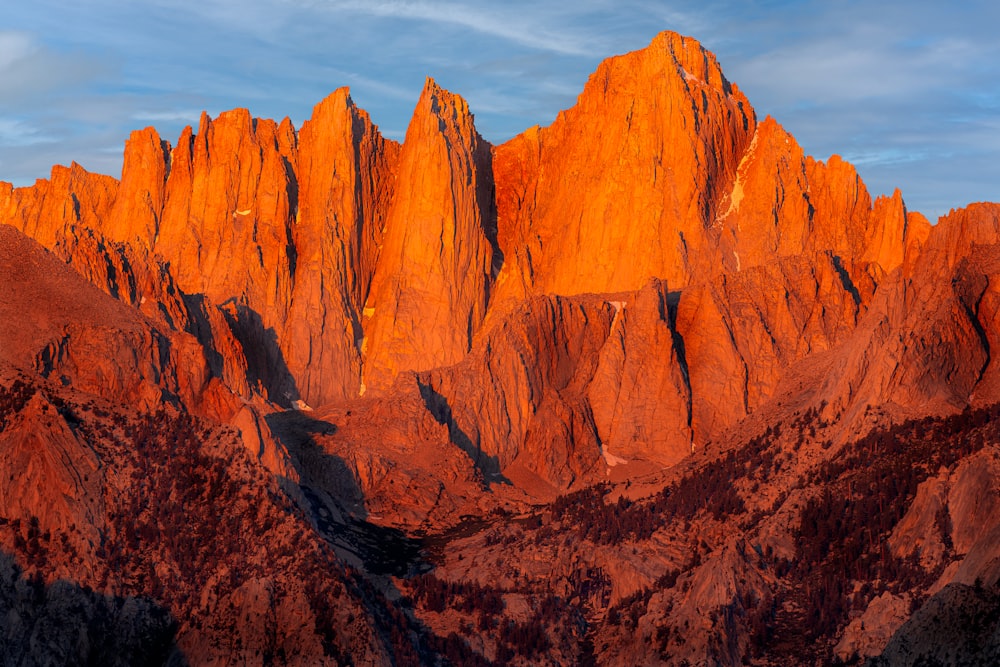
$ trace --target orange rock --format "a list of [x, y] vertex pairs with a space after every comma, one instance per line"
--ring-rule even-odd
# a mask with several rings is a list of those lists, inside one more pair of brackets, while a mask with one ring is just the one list
[[399, 145], [382, 137], [365, 112], [357, 109], [345, 88], [339, 90], [315, 107], [312, 117], [302, 126], [296, 158], [298, 210], [290, 239], [295, 252], [293, 297], [278, 338], [288, 366], [304, 399], [314, 406], [358, 395], [361, 378], [361, 316], [379, 254], [388, 206], [393, 190], [393, 173], [398, 157]]
[[222, 113], [215, 121], [203, 115], [196, 137], [184, 132], [172, 158], [170, 173], [167, 179], [164, 210], [154, 250], [169, 261], [180, 288], [190, 294], [203, 293], [218, 304], [231, 299], [256, 311], [267, 326], [273, 326], [275, 311], [287, 306], [291, 291], [290, 276], [289, 237], [292, 220], [288, 175], [284, 157], [279, 152], [278, 126], [272, 121], [253, 120], [245, 109]]
[[18, 473], [0, 476], [0, 507], [4, 508], [4, 517], [36, 517], [44, 527], [68, 532], [71, 526], [80, 528], [84, 542], [88, 540], [99, 543], [101, 538], [93, 523], [103, 512], [100, 478], [101, 461], [91, 448], [80, 446], [69, 425], [42, 393], [38, 392], [0, 433], [0, 460], [7, 470]]
[[177, 400], [196, 413], [227, 421], [236, 408], [236, 399], [212, 378], [201, 346], [190, 335], [160, 330], [136, 311], [98, 290], [47, 250], [8, 226], [0, 226], [0, 263], [3, 282], [0, 292], [0, 320], [19, 324], [0, 328], [0, 363], [72, 385], [77, 389], [143, 410], [153, 410], [165, 400]]
[[485, 315], [493, 273], [493, 211], [489, 145], [477, 134], [466, 102], [428, 79], [411, 121], [399, 160], [394, 198], [386, 221], [382, 250], [365, 307], [363, 389], [385, 389], [400, 371], [429, 369], [458, 362], [467, 351]]
[[[818, 353], [831, 353], [845, 364], [822, 390], [845, 406], [895, 397], [907, 404], [933, 397], [943, 407], [1000, 394], [1000, 376], [986, 360], [1000, 303], [991, 290], [992, 260], [982, 252], [968, 262], [973, 246], [996, 242], [997, 226], [989, 207], [969, 208], [933, 230], [924, 217], [907, 211], [900, 192], [873, 200], [853, 167], [836, 156], [816, 162], [770, 117], [759, 123], [745, 96], [725, 79], [715, 58], [692, 39], [665, 32], [643, 50], [607, 60], [591, 78], [576, 104], [547, 128], [534, 128], [493, 149], [477, 134], [467, 103], [428, 80], [402, 147], [385, 139], [342, 88], [319, 104], [301, 130], [235, 110], [185, 130], [173, 150], [150, 128], [128, 139], [121, 183], [70, 166], [30, 188], [0, 187], [0, 218], [38, 238], [99, 287], [170, 331], [194, 333], [204, 359], [174, 390], [196, 395], [214, 381], [249, 401], [258, 395], [284, 405], [346, 403], [365, 390], [386, 393], [384, 408], [415, 405], [414, 390], [449, 431], [441, 446], [459, 445], [487, 474], [520, 472], [547, 492], [598, 477], [619, 460], [675, 461], [770, 402], [794, 365]], [[394, 379], [414, 370], [423, 389]], [[946, 274], [954, 279], [951, 287], [924, 277]], [[947, 343], [932, 355], [924, 353], [935, 341]]]
[[90, 282], [111, 296], [140, 310], [144, 315], [163, 324], [164, 328], [176, 331], [187, 330], [190, 325], [187, 305], [168, 268], [159, 258], [152, 256], [145, 246], [109, 240], [93, 229], [72, 224], [58, 232], [53, 252]]
[[602, 453], [609, 466], [638, 457], [669, 465], [688, 455], [693, 438], [691, 430], [691, 394], [684, 341], [674, 327], [678, 293], [669, 293], [665, 282], [654, 280], [626, 300], [611, 302], [616, 311], [608, 339], [600, 353], [594, 377], [587, 389], [588, 402], [602, 447]]
[[100, 228], [103, 220], [107, 219], [110, 208], [116, 197], [118, 182], [111, 177], [89, 173], [75, 162], [69, 167], [57, 165], [52, 168], [50, 180], [40, 179], [33, 186], [8, 190], [7, 197], [0, 195], [0, 201], [7, 199], [6, 210], [0, 208], [0, 222], [12, 225], [50, 249], [55, 243], [59, 231], [69, 224], [79, 223], [92, 228]]
[[534, 297], [504, 318], [478, 341], [472, 352], [460, 364], [421, 375], [421, 391], [430, 411], [449, 426], [451, 441], [469, 454], [490, 481], [497, 475], [516, 476], [531, 493], [545, 497], [598, 469], [603, 476], [604, 467], [596, 467], [602, 456], [594, 422], [587, 407], [586, 394], [616, 315], [615, 308], [602, 298]]
[[169, 171], [171, 147], [168, 142], [162, 140], [154, 128], [148, 127], [143, 130], [133, 132], [125, 145], [120, 188], [110, 215], [110, 219], [103, 221], [102, 228], [111, 238], [135, 243], [138, 247], [152, 248], [158, 236], [160, 219], [163, 212], [167, 175]]
[[499, 238], [506, 262], [497, 283], [496, 300], [515, 300], [527, 293], [570, 294], [637, 290], [654, 276], [679, 287], [688, 283], [693, 265], [701, 261], [709, 226], [715, 218], [724, 193], [731, 191], [739, 158], [749, 146], [757, 122], [745, 95], [725, 79], [715, 58], [692, 39], [663, 32], [646, 49], [606, 60], [591, 77], [574, 107], [561, 113], [549, 128], [530, 130], [495, 149]]
[[922, 218], [912, 218], [913, 245], [907, 244], [907, 259], [901, 270], [885, 278], [875, 295], [869, 310], [837, 355], [839, 360], [826, 381], [825, 396], [839, 409], [859, 418], [859, 413], [869, 406], [883, 406], [896, 418], [950, 413], [972, 402], [982, 404], [1000, 400], [1000, 373], [993, 366], [990, 352], [993, 344], [1000, 344], [996, 318], [1000, 299], [992, 286], [1000, 274], [1000, 206], [973, 206], [945, 217], [920, 241], [925, 232]]

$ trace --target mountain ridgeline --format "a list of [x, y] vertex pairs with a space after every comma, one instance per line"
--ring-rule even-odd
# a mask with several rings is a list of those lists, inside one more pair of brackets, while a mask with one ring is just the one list
[[[1000, 204], [972, 204], [931, 223], [906, 207], [900, 191], [873, 200], [853, 167], [836, 156], [816, 161], [772, 118], [761, 119], [712, 54], [691, 38], [663, 32], [647, 48], [602, 62], [572, 108], [498, 146], [479, 136], [466, 100], [427, 80], [402, 144], [386, 138], [342, 88], [320, 102], [300, 129], [233, 110], [185, 129], [174, 146], [147, 127], [128, 138], [120, 181], [71, 164], [26, 188], [0, 182], [0, 456], [0, 547], [9, 569], [0, 604], [16, 622], [0, 638], [6, 656], [42, 652], [55, 662], [102, 660], [100, 636], [113, 636], [123, 652], [171, 664], [697, 664], [908, 663], [995, 659], [1000, 593], [1000, 439], [995, 422], [1000, 402]], [[976, 650], [945, 655], [932, 634], [943, 627]], [[81, 641], [44, 642], [51, 627], [69, 628]], [[984, 614], [986, 626], [966, 627], [963, 613]]]

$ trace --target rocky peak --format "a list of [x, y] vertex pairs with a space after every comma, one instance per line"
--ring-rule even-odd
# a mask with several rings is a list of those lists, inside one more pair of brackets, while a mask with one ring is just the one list
[[744, 94], [725, 80], [714, 58], [693, 40], [665, 32], [646, 49], [608, 59], [591, 76], [575, 107], [561, 113], [550, 127], [526, 132], [496, 148], [495, 159], [500, 244], [508, 261], [498, 281], [498, 299], [517, 299], [526, 292], [553, 292], [565, 294], [638, 289], [654, 276], [668, 279], [673, 284], [686, 284], [707, 242], [706, 233], [724, 194], [730, 191], [739, 161], [751, 142], [757, 120]]
[[401, 370], [424, 370], [457, 362], [470, 348], [472, 338], [485, 317], [494, 261], [494, 213], [490, 147], [477, 133], [466, 102], [428, 79], [407, 131], [396, 174], [396, 188], [386, 223], [382, 249], [365, 309], [363, 324], [365, 330], [363, 388], [386, 388]]
[[359, 322], [379, 256], [400, 148], [397, 143], [382, 137], [366, 112], [355, 107], [346, 88], [341, 88], [319, 103], [301, 129], [296, 164], [298, 183], [298, 212], [290, 233], [295, 253], [292, 299], [281, 341], [285, 362], [298, 383], [297, 391], [309, 404], [316, 405], [357, 395], [360, 386], [361, 356], [358, 343], [362, 336]]
[[145, 248], [151, 248], [157, 236], [166, 193], [165, 188], [170, 166], [171, 145], [162, 139], [153, 127], [132, 132], [125, 146], [120, 190], [111, 215], [111, 223], [103, 226], [107, 233], [117, 240], [134, 241]]

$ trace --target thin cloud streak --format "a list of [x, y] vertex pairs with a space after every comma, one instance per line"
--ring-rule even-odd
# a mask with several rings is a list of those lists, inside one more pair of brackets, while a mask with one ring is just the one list
[[[590, 54], [585, 41], [567, 33], [539, 30], [523, 19], [494, 9], [481, 9], [450, 3], [404, 2], [345, 2], [334, 5], [335, 9], [347, 12], [367, 14], [375, 17], [407, 19], [457, 26], [537, 50], [577, 56]], [[504, 5], [492, 5], [499, 8]]]

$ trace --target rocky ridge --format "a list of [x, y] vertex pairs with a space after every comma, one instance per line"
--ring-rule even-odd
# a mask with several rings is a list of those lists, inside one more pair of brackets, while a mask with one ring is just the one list
[[[836, 156], [814, 161], [771, 117], [761, 120], [712, 55], [691, 38], [663, 32], [645, 49], [606, 60], [555, 122], [494, 147], [479, 135], [466, 102], [428, 79], [402, 145], [385, 138], [343, 88], [322, 101], [300, 130], [237, 110], [202, 119], [172, 146], [149, 127], [127, 140], [121, 181], [70, 165], [25, 189], [0, 183], [1, 320], [0, 363], [11, 397], [0, 422], [3, 460], [22, 473], [3, 486], [4, 543], [19, 568], [89, 586], [114, 600], [151, 596], [151, 642], [196, 661], [329, 659], [372, 664], [427, 662], [536, 664], [827, 661], [899, 653], [923, 626], [913, 614], [929, 597], [927, 617], [946, 617], [978, 577], [975, 604], [989, 604], [996, 579], [992, 505], [971, 501], [996, 495], [991, 466], [998, 378], [994, 365], [1000, 206], [978, 203], [931, 224], [895, 194], [872, 199], [854, 168]], [[196, 497], [225, 505], [232, 522], [201, 528], [227, 544], [249, 530], [256, 549], [291, 545], [334, 570], [317, 589], [299, 590], [295, 564], [266, 565], [243, 547], [220, 551], [199, 544], [191, 573], [160, 504], [147, 508], [150, 483], [183, 514]], [[169, 420], [191, 459], [216, 472], [209, 485], [162, 460], [170, 444], [141, 430], [149, 414]], [[249, 528], [246, 497], [222, 502], [215, 489], [243, 483], [267, 501], [266, 527]], [[849, 572], [814, 551], [829, 540], [865, 566]], [[863, 535], [815, 518], [834, 510], [872, 527]], [[296, 643], [259, 645], [261, 628], [279, 629]], [[119, 521], [133, 510], [146, 518], [138, 535]], [[41, 534], [66, 546], [37, 557]], [[239, 615], [238, 645], [219, 640]]]

